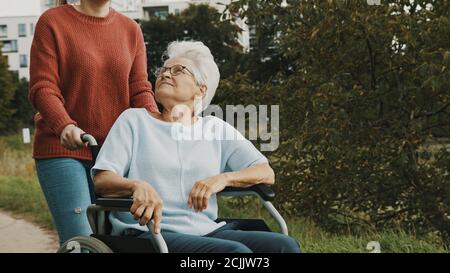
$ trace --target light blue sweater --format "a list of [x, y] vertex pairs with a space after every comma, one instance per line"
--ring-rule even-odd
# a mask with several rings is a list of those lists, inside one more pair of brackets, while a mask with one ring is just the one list
[[[153, 117], [143, 107], [125, 110], [119, 117], [111, 129], [100, 151], [95, 164], [91, 171], [91, 177], [95, 175], [96, 170], [108, 170], [129, 179], [139, 179], [148, 182], [158, 193], [163, 201], [163, 210], [161, 224], [162, 230], [195, 235], [204, 235], [216, 229], [226, 223], [214, 223], [217, 216], [217, 202], [216, 195], [211, 196], [207, 208], [201, 212], [196, 212], [187, 206], [188, 197], [194, 184], [198, 181], [228, 171], [237, 171], [259, 163], [268, 163], [267, 159], [231, 125], [220, 119], [212, 116], [200, 117], [190, 128], [176, 122], [172, 123], [164, 122]], [[112, 234], [117, 235], [127, 228], [134, 228], [139, 230], [148, 231], [148, 227], [139, 225], [129, 212], [116, 212], [110, 214], [110, 219], [113, 229]]]

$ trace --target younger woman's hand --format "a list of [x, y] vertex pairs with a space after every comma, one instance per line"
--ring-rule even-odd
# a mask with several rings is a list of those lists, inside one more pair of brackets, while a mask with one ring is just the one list
[[65, 148], [71, 150], [75, 150], [88, 145], [87, 143], [83, 143], [81, 139], [81, 134], [85, 133], [84, 132], [83, 130], [77, 127], [73, 124], [68, 124], [63, 130], [60, 136], [61, 145]]

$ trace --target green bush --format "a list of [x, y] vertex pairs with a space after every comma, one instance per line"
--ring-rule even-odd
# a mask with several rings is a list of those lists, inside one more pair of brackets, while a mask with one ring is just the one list
[[142, 21], [141, 26], [143, 32], [144, 38], [148, 43], [147, 49], [149, 78], [151, 82], [155, 83], [155, 77], [153, 74], [156, 70], [156, 68], [162, 66], [168, 44], [176, 40], [180, 41], [185, 40], [195, 40], [202, 41], [205, 45], [209, 47], [220, 69], [222, 77], [227, 77], [235, 71], [236, 65], [244, 55], [240, 53], [237, 37], [240, 31], [238, 27], [229, 20], [221, 20], [221, 15], [216, 9], [205, 4], [192, 5], [177, 15], [171, 14], [164, 19], [155, 16], [151, 17], [146, 21]]
[[[238, 74], [222, 82], [215, 102], [222, 104], [280, 104], [280, 147], [274, 152], [268, 153], [277, 174], [278, 205], [287, 213], [310, 217], [323, 228], [336, 232], [348, 230], [374, 230], [384, 227], [403, 227], [422, 233], [436, 232], [446, 239], [450, 237], [450, 154], [444, 146], [435, 144], [443, 139], [446, 144], [450, 135], [450, 72], [448, 68], [450, 61], [450, 22], [448, 1], [384, 1], [378, 6], [370, 6], [364, 1], [287, 1], [288, 5], [284, 8], [279, 1], [240, 0], [229, 8], [237, 9], [256, 25], [256, 34], [273, 40], [272, 47], [276, 51], [267, 59], [285, 59], [284, 69], [277, 69], [264, 81]], [[271, 35], [259, 29], [268, 30], [267, 22], [273, 22]], [[426, 150], [433, 143], [441, 149]], [[255, 65], [253, 74], [257, 74], [259, 68]]]
[[33, 126], [33, 116], [35, 112], [31, 104], [28, 99], [28, 80], [24, 78], [19, 79], [17, 73], [14, 73], [8, 70], [8, 64], [1, 51], [1, 40], [0, 42], [0, 136], [17, 133], [20, 128]]

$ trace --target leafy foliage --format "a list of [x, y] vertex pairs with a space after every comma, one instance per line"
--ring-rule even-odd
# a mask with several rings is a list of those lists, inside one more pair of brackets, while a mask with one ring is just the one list
[[178, 15], [171, 14], [164, 19], [157, 17], [152, 17], [147, 21], [142, 21], [141, 27], [147, 44], [148, 68], [150, 81], [155, 83], [155, 77], [152, 73], [163, 64], [162, 58], [169, 43], [178, 40], [199, 40], [209, 47], [220, 69], [222, 78], [226, 78], [235, 71], [235, 64], [238, 62], [241, 55], [239, 46], [237, 42], [237, 37], [240, 30], [230, 19], [225, 20], [221, 20], [221, 15], [216, 9], [203, 4], [199, 5], [191, 5]]
[[[450, 73], [448, 69], [450, 58], [450, 9], [448, 1], [382, 1], [380, 6], [370, 6], [364, 1], [288, 1], [285, 7], [281, 1], [240, 0], [228, 8], [239, 11], [256, 25], [256, 34], [271, 40], [270, 47], [274, 53], [255, 47], [259, 54], [264, 51], [268, 60], [283, 60], [285, 66], [275, 69], [264, 82], [249, 75], [247, 80], [235, 81], [241, 86], [223, 85], [217, 97], [230, 98], [230, 103], [246, 101], [256, 104], [280, 104], [280, 148], [269, 155], [277, 174], [279, 202], [286, 212], [309, 217], [328, 230], [336, 231], [371, 227], [375, 229], [387, 226], [403, 226], [421, 232], [438, 231], [444, 238], [450, 236], [450, 157], [448, 144], [450, 135]], [[258, 91], [258, 97], [244, 92], [237, 97], [223, 93], [246, 89]], [[262, 27], [269, 17], [273, 19], [269, 36]], [[255, 65], [253, 74], [263, 73]], [[258, 86], [251, 82], [259, 80]]]
[[15, 88], [13, 80], [13, 76], [9, 70], [8, 72], [8, 64], [6, 60], [1, 53], [1, 47], [0, 50], [0, 134], [3, 134], [8, 131], [8, 133], [10, 129], [8, 126], [10, 119], [14, 113], [14, 109], [12, 109], [11, 104], [12, 99], [14, 98]]

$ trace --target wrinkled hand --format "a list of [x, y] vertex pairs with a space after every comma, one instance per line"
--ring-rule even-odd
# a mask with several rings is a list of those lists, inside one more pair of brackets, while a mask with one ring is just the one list
[[138, 181], [133, 181], [135, 184], [132, 191], [133, 201], [130, 211], [135, 219], [138, 220], [140, 225], [146, 225], [153, 217], [154, 223], [154, 229], [155, 233], [159, 233], [162, 213], [163, 202], [159, 195], [156, 191], [151, 185], [144, 181], [140, 181], [136, 180]]
[[201, 211], [207, 208], [208, 202], [211, 195], [219, 192], [223, 190], [228, 184], [225, 174], [210, 177], [199, 181], [195, 183], [190, 193], [188, 200], [188, 208], [194, 208], [195, 212]]
[[75, 150], [88, 145], [87, 143], [83, 143], [81, 139], [81, 134], [85, 133], [83, 130], [77, 127], [73, 124], [68, 124], [63, 130], [60, 136], [61, 145], [65, 148], [71, 150]]

